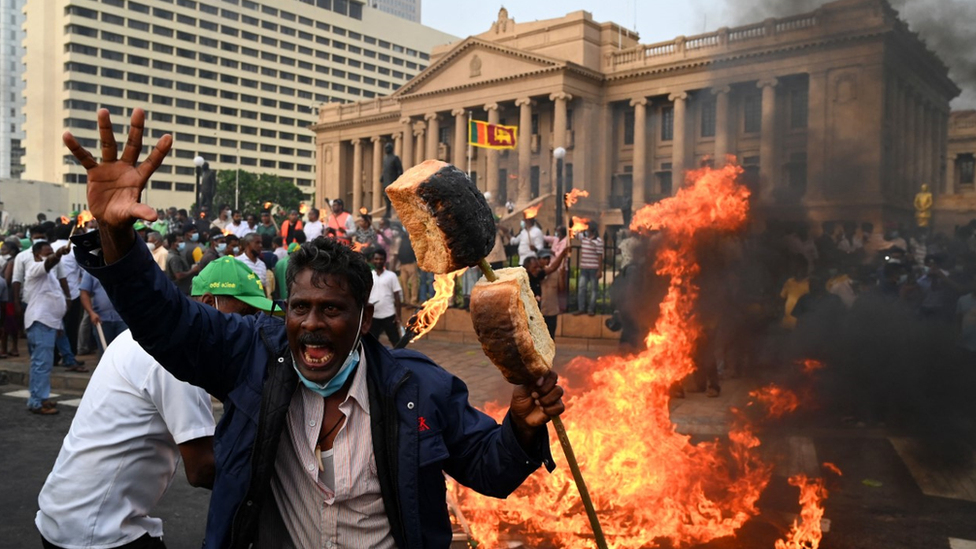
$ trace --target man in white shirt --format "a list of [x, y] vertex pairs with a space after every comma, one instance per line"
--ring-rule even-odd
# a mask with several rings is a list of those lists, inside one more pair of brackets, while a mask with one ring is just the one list
[[303, 232], [305, 233], [307, 241], [311, 241], [318, 237], [322, 236], [324, 230], [324, 226], [320, 219], [320, 210], [313, 208], [308, 211], [308, 220], [303, 227]]
[[[212, 488], [215, 471], [213, 452], [214, 419], [209, 395], [203, 390], [175, 379], [133, 340], [131, 332], [125, 330], [108, 347], [88, 385], [54, 467], [40, 493], [35, 523], [47, 547], [162, 547], [162, 520], [148, 516], [172, 482], [181, 455], [188, 480], [192, 486]], [[244, 314], [271, 309], [271, 301], [257, 297], [256, 283], [245, 289], [250, 273], [230, 257], [213, 261], [193, 280], [192, 298], [227, 314]]]
[[130, 331], [125, 331], [110, 344], [92, 376], [53, 469], [39, 494], [35, 523], [47, 547], [79, 548], [162, 547], [162, 520], [148, 515], [172, 483], [181, 454], [189, 483], [194, 486], [211, 487], [214, 473], [213, 446], [214, 421], [210, 398], [205, 391], [178, 380], [168, 373], [133, 340]]
[[246, 223], [242, 222], [243, 218], [240, 210], [234, 210], [232, 214], [232, 222], [224, 227], [224, 231], [228, 230], [240, 238], [242, 238], [251, 231], [249, 226]]
[[522, 231], [510, 240], [510, 244], [518, 244], [519, 264], [524, 266], [525, 260], [531, 257], [537, 257], [537, 251], [544, 249], [544, 235], [542, 231], [538, 226], [534, 217], [522, 220]]
[[256, 233], [249, 233], [242, 238], [241, 245], [244, 251], [234, 258], [244, 263], [260, 279], [263, 287], [267, 287], [267, 267], [260, 257], [263, 249], [260, 235]]
[[28, 410], [35, 414], [50, 415], [59, 413], [55, 405], [48, 400], [50, 393], [50, 374], [53, 367], [55, 343], [70, 299], [63, 290], [55, 274], [57, 266], [63, 256], [69, 252], [69, 247], [61, 247], [56, 254], [48, 242], [38, 242], [32, 246], [33, 261], [25, 267], [24, 284], [24, 293], [28, 302], [24, 317], [31, 360], [30, 365]]
[[387, 253], [381, 248], [377, 247], [370, 258], [374, 269], [372, 273], [373, 285], [368, 302], [374, 306], [373, 322], [369, 332], [378, 339], [381, 333], [385, 333], [390, 342], [391, 346], [396, 346], [400, 336], [399, 328], [401, 324], [401, 302], [402, 290], [397, 276], [385, 268]]

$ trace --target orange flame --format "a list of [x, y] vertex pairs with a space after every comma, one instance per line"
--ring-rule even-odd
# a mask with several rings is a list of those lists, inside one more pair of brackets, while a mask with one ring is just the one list
[[65, 216], [60, 216], [60, 223], [63, 225], [68, 225], [71, 221], [69, 217]]
[[813, 359], [806, 359], [801, 362], [804, 374], [810, 374], [822, 368], [826, 365], [824, 363]]
[[769, 418], [778, 418], [795, 411], [799, 405], [799, 399], [795, 393], [787, 389], [782, 388], [773, 383], [750, 392], [749, 395], [767, 407], [767, 414]]
[[368, 213], [368, 209], [365, 207], [361, 207], [359, 210], [360, 214], [365, 215]]
[[564, 202], [567, 209], [568, 209], [575, 205], [581, 197], [588, 197], [589, 195], [588, 191], [574, 188], [569, 192], [565, 194]]
[[301, 202], [299, 208], [299, 213], [303, 215], [307, 212], [308, 208], [308, 206], [303, 202]]
[[[800, 490], [799, 502], [801, 506], [800, 521], [794, 520], [790, 531], [786, 538], [775, 542], [775, 549], [818, 549], [823, 536], [823, 528], [822, 521], [824, 513], [823, 501], [827, 498], [828, 493], [824, 486], [824, 480], [819, 478], [815, 479], [808, 479], [804, 474], [799, 474], [787, 479], [790, 485], [797, 486]], [[831, 463], [824, 463], [823, 466], [837, 475], [842, 475], [841, 470]]]
[[542, 206], [542, 202], [533, 207], [528, 207], [523, 210], [524, 219], [532, 219], [537, 217], [538, 213]]
[[589, 228], [590, 219], [573, 216], [572, 219], [572, 224], [568, 230], [568, 238], [572, 239], [575, 234], [585, 231]]
[[439, 319], [447, 309], [454, 295], [455, 277], [459, 276], [465, 272], [467, 268], [462, 269], [446, 274], [436, 274], [433, 282], [434, 296], [425, 301], [409, 326], [415, 334], [412, 341], [416, 341], [431, 331]]
[[78, 216], [77, 221], [77, 227], [84, 227], [86, 224], [94, 219], [94, 217], [89, 210], [82, 210]]
[[[668, 291], [660, 306], [660, 316], [645, 340], [646, 348], [636, 355], [603, 357], [595, 360], [577, 358], [567, 367], [583, 379], [581, 387], [567, 388], [566, 411], [563, 417], [605, 532], [613, 547], [628, 548], [660, 546], [664, 537], [674, 546], [701, 543], [732, 534], [757, 512], [756, 503], [772, 472], [758, 457], [759, 440], [744, 426], [730, 431], [728, 449], [715, 442], [691, 443], [689, 436], [678, 433], [669, 413], [670, 388], [694, 370], [694, 357], [703, 330], [693, 308], [700, 291], [694, 280], [701, 270], [694, 258], [696, 242], [702, 239], [701, 232], [735, 232], [746, 226], [749, 191], [735, 182], [742, 169], [730, 165], [719, 170], [703, 169], [691, 175], [692, 184], [681, 187], [675, 196], [640, 209], [630, 229], [642, 233], [661, 230], [664, 237], [655, 264], [656, 273], [670, 279]], [[461, 505], [478, 542], [487, 548], [497, 544], [500, 538], [515, 535], [529, 546], [592, 547], [594, 542], [580, 534], [592, 531], [573, 489], [569, 468], [559, 467], [552, 474], [536, 473], [503, 502], [464, 491]], [[489, 406], [489, 413], [500, 419], [506, 411], [503, 407]], [[558, 455], [556, 439], [551, 437], [553, 455]]]
[[368, 243], [364, 242], [353, 242], [351, 244], [352, 251], [361, 252], [368, 246]]
[[270, 210], [273, 204], [271, 203], [273, 202], [267, 202], [263, 203], [263, 209], [266, 210]]
[[225, 227], [222, 231], [223, 235], [226, 236], [232, 234], [232, 230], [228, 227]]

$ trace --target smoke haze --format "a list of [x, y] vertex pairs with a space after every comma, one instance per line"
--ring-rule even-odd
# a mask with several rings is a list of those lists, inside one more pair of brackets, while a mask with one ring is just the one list
[[[920, 37], [949, 67], [950, 76], [963, 91], [951, 104], [953, 109], [976, 109], [976, 23], [976, 0], [888, 0], [899, 13], [900, 18], [908, 23], [911, 30], [919, 33]], [[726, 19], [732, 26], [756, 22], [768, 17], [778, 17], [815, 10], [826, 2], [822, 0], [724, 0]]]

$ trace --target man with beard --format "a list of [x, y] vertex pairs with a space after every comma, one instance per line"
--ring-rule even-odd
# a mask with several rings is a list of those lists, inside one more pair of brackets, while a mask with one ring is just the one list
[[223, 401], [225, 410], [215, 439], [216, 474], [205, 543], [209, 547], [298, 547], [329, 546], [394, 548], [448, 547], [452, 538], [443, 473], [484, 494], [505, 498], [543, 463], [552, 466], [545, 423], [563, 411], [562, 392], [552, 371], [532, 384], [515, 386], [509, 411], [501, 425], [469, 405], [465, 384], [417, 352], [387, 351], [369, 333], [374, 309], [368, 302], [373, 278], [363, 256], [336, 242], [324, 238], [304, 245], [291, 256], [286, 276], [289, 294], [285, 319], [221, 314], [180, 295], [158, 270], [149, 267], [152, 258], [144, 246], [136, 246], [132, 225], [137, 218], [156, 215], [137, 198], [172, 146], [172, 137], [165, 135], [143, 163], [139, 163], [145, 112], [136, 108], [120, 160], [107, 109], [97, 113], [103, 147], [100, 163], [67, 132], [63, 141], [88, 172], [88, 204], [101, 230], [78, 238], [77, 254], [80, 264], [102, 282], [137, 342], [176, 377], [201, 387]]

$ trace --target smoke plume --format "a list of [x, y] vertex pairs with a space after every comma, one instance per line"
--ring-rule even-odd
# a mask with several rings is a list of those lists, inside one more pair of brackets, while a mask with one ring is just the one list
[[[901, 19], [907, 22], [911, 30], [918, 33], [920, 37], [949, 67], [950, 76], [962, 90], [962, 94], [951, 103], [953, 109], [976, 109], [976, 51], [972, 48], [976, 41], [976, 3], [972, 0], [889, 0], [890, 5], [897, 10]], [[734, 25], [753, 23], [769, 17], [778, 17], [812, 11], [824, 4], [824, 0], [724, 0], [728, 20]]]

